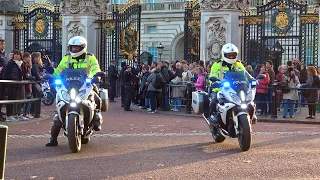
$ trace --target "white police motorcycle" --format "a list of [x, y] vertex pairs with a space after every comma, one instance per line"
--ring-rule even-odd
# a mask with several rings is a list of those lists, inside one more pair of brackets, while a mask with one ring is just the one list
[[[90, 136], [92, 135], [94, 126], [93, 122], [96, 120], [95, 111], [97, 105], [95, 102], [94, 87], [94, 83], [98, 83], [98, 77], [103, 78], [106, 74], [103, 72], [98, 72], [93, 79], [88, 78], [87, 74], [85, 69], [71, 69], [69, 68], [62, 71], [59, 79], [55, 79], [55, 84], [57, 93], [56, 96], [56, 107], [59, 118], [63, 125], [64, 134], [68, 139], [70, 150], [75, 153], [79, 152], [81, 148], [81, 144], [87, 144], [90, 140]], [[99, 89], [99, 93], [102, 101], [101, 111], [108, 111], [108, 94], [107, 90], [103, 89]]]
[[[251, 126], [253, 118], [256, 118], [255, 113], [255, 105], [253, 101], [255, 97], [257, 81], [255, 80], [249, 82], [245, 71], [236, 72], [232, 71], [227, 71], [224, 76], [224, 80], [220, 81], [220, 80], [214, 77], [210, 78], [211, 82], [219, 83], [221, 87], [219, 88], [221, 89], [217, 94], [217, 116], [211, 115], [207, 118], [203, 113], [208, 112], [209, 108], [209, 104], [212, 98], [209, 97], [208, 93], [204, 92], [192, 92], [192, 106], [194, 110], [197, 114], [202, 114], [205, 120], [209, 126], [213, 137], [215, 141], [219, 143], [224, 141], [226, 137], [237, 138], [241, 149], [245, 151], [249, 150], [251, 145], [251, 135], [252, 131]], [[265, 75], [261, 75], [256, 79], [261, 79], [265, 78]], [[212, 119], [216, 119], [215, 121]]]

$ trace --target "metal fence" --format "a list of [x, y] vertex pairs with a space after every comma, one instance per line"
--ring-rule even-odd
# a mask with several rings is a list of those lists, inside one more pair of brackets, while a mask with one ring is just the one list
[[[272, 96], [269, 98], [267, 98], [271, 100], [262, 101], [258, 101], [254, 100], [255, 104], [266, 104], [264, 105], [270, 104], [271, 106], [271, 117], [273, 118], [277, 118], [278, 114], [281, 110], [282, 109], [284, 104], [295, 104], [295, 113], [299, 114], [302, 110], [302, 106], [307, 105], [315, 105], [320, 106], [320, 103], [312, 103], [304, 102], [303, 100], [303, 96], [301, 95], [301, 91], [308, 90], [320, 90], [320, 88], [287, 88], [290, 90], [297, 90], [298, 92], [299, 99], [297, 101], [291, 102], [285, 102], [280, 98], [279, 100], [279, 92], [283, 90], [278, 87], [278, 83], [274, 83], [272, 86], [267, 88], [268, 90], [272, 90]], [[183, 100], [182, 107], [185, 107], [185, 113], [190, 114], [192, 113], [192, 107], [191, 109], [192, 99], [192, 92], [195, 91], [195, 86], [190, 82], [182, 84], [177, 85], [171, 84], [166, 85], [169, 87], [169, 102], [174, 99], [178, 99]], [[174, 87], [184, 87], [186, 88], [184, 92], [185, 97], [177, 98], [172, 97], [171, 92], [172, 92], [171, 88]], [[206, 86], [205, 89], [207, 89]], [[171, 102], [170, 105], [172, 105]]]

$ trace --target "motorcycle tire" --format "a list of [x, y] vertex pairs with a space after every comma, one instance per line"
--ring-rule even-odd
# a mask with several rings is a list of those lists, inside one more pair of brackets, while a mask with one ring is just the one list
[[240, 147], [242, 150], [243, 151], [248, 151], [250, 149], [252, 137], [251, 132], [251, 126], [248, 119], [247, 115], [240, 115], [238, 118], [239, 124], [239, 126], [238, 130], [239, 130], [238, 140]]
[[86, 138], [83, 136], [81, 138], [81, 143], [84, 144], [88, 144], [90, 141], [90, 137]]
[[215, 142], [219, 143], [223, 142], [226, 138], [217, 131], [219, 130], [215, 127], [210, 127], [210, 128], [212, 135], [212, 136], [215, 141]]
[[50, 106], [54, 103], [55, 99], [55, 97], [53, 93], [51, 92], [43, 92], [47, 94], [46, 97], [47, 95], [46, 99], [44, 96], [42, 99], [42, 103], [46, 105], [46, 106]]
[[69, 146], [70, 150], [74, 153], [76, 153], [80, 151], [81, 149], [81, 135], [79, 135], [78, 116], [74, 114], [69, 114], [68, 117], [68, 122], [67, 131]]

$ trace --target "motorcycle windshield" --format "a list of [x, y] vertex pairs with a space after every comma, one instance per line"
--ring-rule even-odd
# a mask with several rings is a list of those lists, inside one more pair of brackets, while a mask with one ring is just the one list
[[230, 87], [238, 93], [241, 91], [247, 92], [249, 87], [249, 83], [250, 83], [247, 79], [245, 72], [245, 71], [236, 72], [234, 71], [227, 71], [225, 74], [225, 80], [229, 82], [230, 83]]
[[72, 89], [70, 88], [80, 89], [85, 81], [87, 77], [87, 74], [85, 69], [64, 69], [61, 74], [60, 76], [63, 82], [63, 83], [68, 90]]

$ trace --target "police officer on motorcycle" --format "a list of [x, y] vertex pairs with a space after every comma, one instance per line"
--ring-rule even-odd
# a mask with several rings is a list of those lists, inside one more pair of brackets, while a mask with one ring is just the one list
[[[79, 36], [75, 36], [70, 39], [68, 43], [69, 49], [69, 53], [63, 57], [59, 64], [57, 68], [48, 68], [48, 72], [55, 76], [59, 76], [62, 71], [67, 68], [71, 65], [74, 69], [78, 69], [83, 68], [87, 70], [87, 76], [91, 78], [97, 73], [101, 71], [99, 65], [98, 61], [94, 55], [87, 52], [87, 40], [83, 37]], [[97, 87], [94, 83], [93, 85], [95, 93], [95, 101], [97, 105], [96, 112], [94, 119], [94, 130], [97, 131], [101, 130], [102, 117], [101, 112], [101, 100], [99, 96], [99, 92]], [[51, 131], [51, 135], [49, 143], [46, 144], [46, 146], [57, 146], [58, 144], [57, 138], [59, 134], [62, 124], [57, 113], [55, 113], [53, 120], [53, 125]]]
[[[253, 80], [255, 79], [250, 75], [250, 74], [246, 72], [245, 68], [241, 61], [237, 60], [238, 53], [238, 49], [234, 44], [228, 43], [223, 46], [221, 51], [222, 59], [216, 62], [212, 65], [209, 77], [215, 77], [221, 80], [224, 78], [224, 73], [227, 71], [245, 71], [247, 75], [248, 79]], [[211, 87], [215, 88], [211, 92], [210, 98], [211, 96], [211, 101], [209, 107], [209, 114], [205, 114], [206, 118], [208, 118], [211, 114], [212, 116], [210, 117], [213, 122], [217, 121], [217, 113], [216, 109], [217, 99], [217, 93], [220, 91], [219, 86], [219, 82], [211, 82], [209, 83], [213, 83]]]

